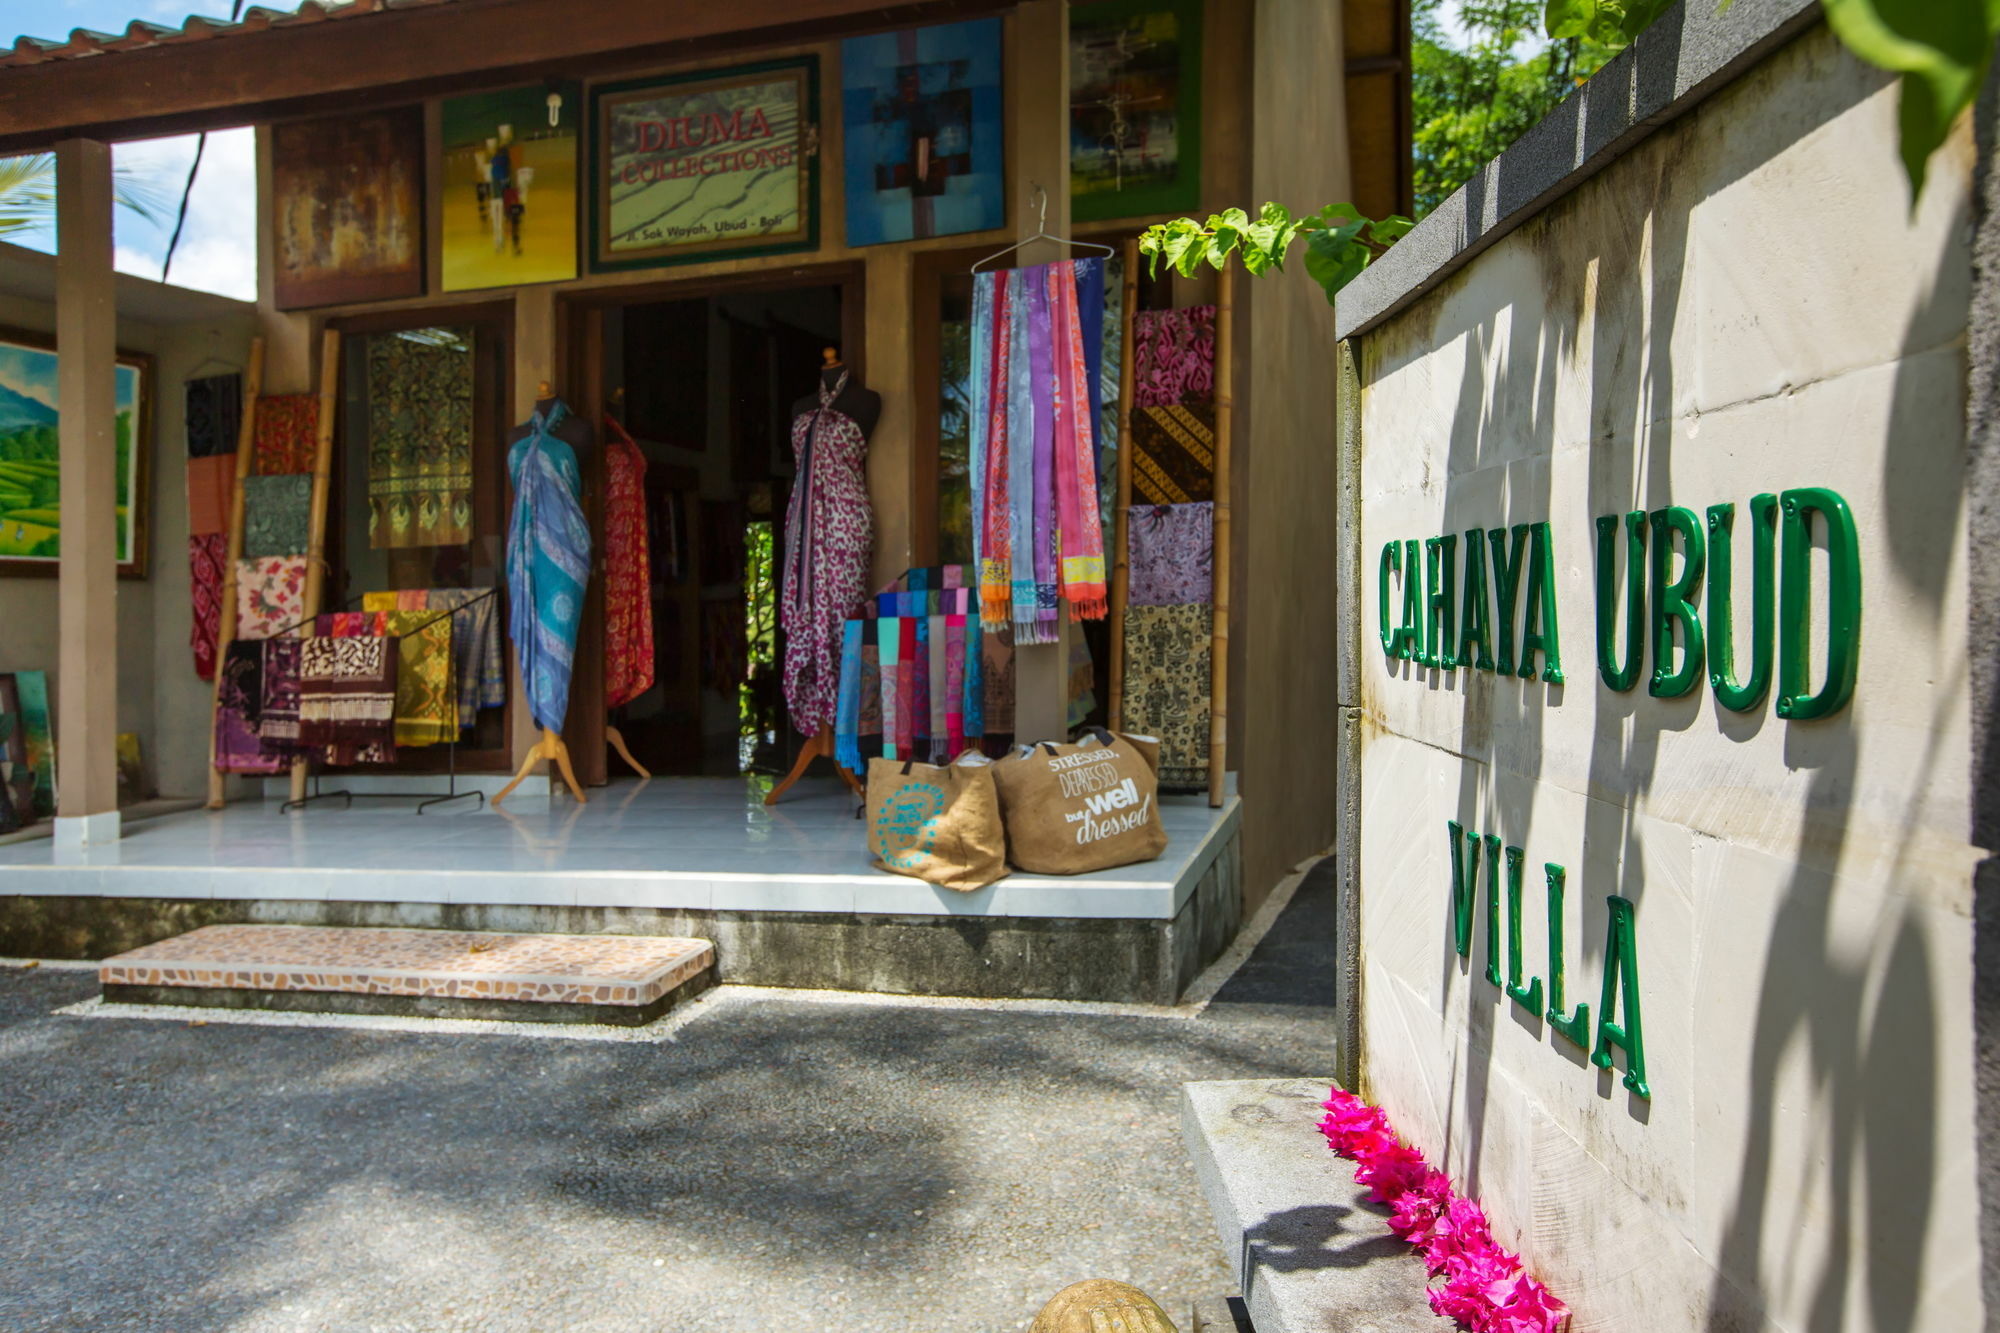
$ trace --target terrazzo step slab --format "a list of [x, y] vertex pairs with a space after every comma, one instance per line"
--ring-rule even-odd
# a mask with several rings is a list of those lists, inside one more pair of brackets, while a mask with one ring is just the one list
[[105, 1002], [568, 1023], [636, 1025], [651, 1021], [713, 982], [715, 950], [707, 940], [666, 937], [497, 933], [406, 929], [214, 924], [103, 960], [98, 973]]

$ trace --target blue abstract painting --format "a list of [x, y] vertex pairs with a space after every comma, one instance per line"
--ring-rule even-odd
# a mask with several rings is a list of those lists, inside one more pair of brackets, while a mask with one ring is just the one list
[[849, 39], [842, 43], [842, 89], [847, 243], [860, 246], [995, 229], [1004, 223], [1003, 117], [1001, 73], [1002, 20], [991, 18]]

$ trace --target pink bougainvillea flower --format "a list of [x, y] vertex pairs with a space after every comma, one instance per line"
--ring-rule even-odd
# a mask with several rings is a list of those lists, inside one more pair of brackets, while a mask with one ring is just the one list
[[1487, 1297], [1492, 1307], [1489, 1326], [1494, 1333], [1556, 1333], [1568, 1316], [1569, 1310], [1544, 1284], [1518, 1270], [1513, 1275], [1489, 1285]]
[[1363, 1159], [1356, 1173], [1357, 1182], [1369, 1186], [1374, 1201], [1393, 1204], [1403, 1193], [1419, 1186], [1423, 1181], [1429, 1168], [1418, 1151], [1399, 1142], [1393, 1142]]
[[1401, 1239], [1420, 1245], [1430, 1236], [1453, 1197], [1449, 1179], [1441, 1171], [1429, 1170], [1419, 1184], [1405, 1191], [1395, 1200], [1389, 1226]]

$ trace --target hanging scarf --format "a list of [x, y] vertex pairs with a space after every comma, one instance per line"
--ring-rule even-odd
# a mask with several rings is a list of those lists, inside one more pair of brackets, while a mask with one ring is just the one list
[[[453, 741], [458, 731], [457, 684], [453, 677], [451, 618], [448, 610], [409, 610], [383, 612], [387, 635], [397, 643], [397, 666], [393, 708], [394, 742], [399, 746], [419, 746]], [[413, 600], [424, 597], [420, 589]]]
[[214, 722], [215, 767], [219, 772], [247, 774], [274, 774], [283, 770], [288, 758], [279, 747], [266, 744], [258, 733], [257, 721], [261, 711], [263, 659], [263, 641], [236, 640], [226, 646], [220, 665]]
[[266, 747], [296, 748], [299, 740], [300, 724], [300, 651], [303, 640], [288, 637], [262, 640], [261, 705], [256, 729]]
[[965, 570], [977, 597], [982, 562], [984, 501], [987, 459], [987, 428], [991, 408], [990, 361], [994, 348], [995, 274], [975, 274], [971, 323], [969, 327], [968, 421], [968, 461], [967, 472], [970, 500], [968, 528], [971, 545], [970, 565]]
[[508, 466], [516, 497], [506, 547], [506, 570], [511, 601], [509, 625], [533, 722], [544, 730], [560, 730], [567, 711], [571, 673], [590, 564], [590, 530], [578, 500], [582, 484], [573, 448], [552, 433], [569, 411], [559, 400], [546, 415], [536, 411], [527, 434], [510, 448]]
[[1101, 522], [1097, 501], [1097, 478], [1091, 403], [1094, 397], [1079, 306], [1078, 263], [1050, 266], [1049, 281], [1055, 363], [1055, 391], [1052, 396], [1056, 502], [1061, 561], [1061, 590], [1073, 620], [1102, 619], [1109, 613]]
[[606, 705], [614, 708], [630, 702], [652, 686], [655, 672], [653, 606], [650, 585], [650, 549], [646, 518], [645, 488], [646, 458], [620, 423], [606, 416], [604, 536], [605, 580], [604, 666]]
[[859, 742], [860, 733], [862, 670], [861, 663], [863, 620], [849, 619], [843, 623], [841, 666], [835, 727], [835, 758], [838, 765], [852, 773], [864, 772]]
[[1010, 469], [1011, 366], [1014, 330], [1014, 288], [1011, 271], [977, 275], [980, 281], [990, 280], [992, 305], [992, 353], [986, 368], [983, 512], [975, 521], [981, 532], [979, 581], [982, 619], [994, 628], [1011, 620], [1012, 543], [1009, 522]]
[[1038, 502], [1049, 479], [1050, 417], [1047, 390], [1051, 382], [1047, 290], [1038, 270], [1016, 270], [1012, 283], [1018, 295], [1014, 307], [1014, 345], [1009, 374], [1009, 432], [1013, 457], [1010, 465], [1008, 529], [1013, 553], [1010, 614], [1017, 644], [1043, 642], [1043, 631], [1037, 626], [1038, 580], [1053, 576], [1046, 541], [1053, 531], [1037, 530]]

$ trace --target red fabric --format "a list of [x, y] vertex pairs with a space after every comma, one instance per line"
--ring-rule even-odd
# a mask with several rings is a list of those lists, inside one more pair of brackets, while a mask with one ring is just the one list
[[256, 475], [285, 475], [313, 472], [315, 463], [318, 402], [313, 395], [263, 396], [257, 399], [253, 442], [253, 470]]
[[190, 642], [198, 677], [203, 680], [214, 680], [221, 607], [223, 568], [227, 555], [227, 540], [221, 533], [189, 537], [189, 551], [193, 612]]
[[617, 420], [607, 417], [606, 478], [604, 517], [605, 605], [604, 653], [607, 706], [618, 707], [645, 692], [654, 683], [655, 651], [650, 578], [650, 554], [645, 505], [645, 457]]
[[187, 459], [186, 483], [190, 535], [197, 537], [227, 534], [235, 481], [236, 459], [232, 453]]

